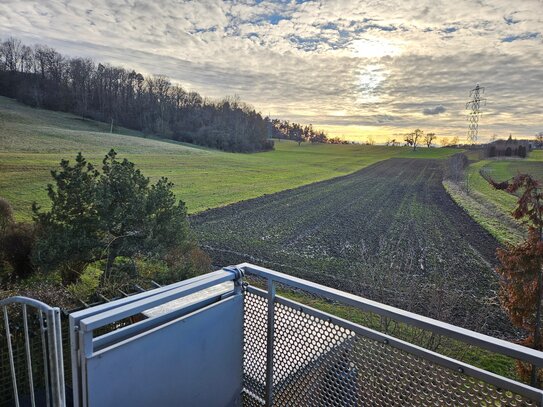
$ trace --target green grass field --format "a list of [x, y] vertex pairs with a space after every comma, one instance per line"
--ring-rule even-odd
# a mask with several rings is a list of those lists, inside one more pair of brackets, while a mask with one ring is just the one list
[[62, 158], [73, 159], [80, 150], [91, 162], [99, 163], [110, 148], [114, 148], [120, 155], [134, 161], [144, 174], [155, 180], [162, 176], [168, 177], [175, 185], [175, 194], [186, 202], [190, 213], [255, 197], [350, 173], [381, 160], [393, 157], [444, 158], [459, 151], [454, 149], [420, 149], [414, 152], [407, 148], [395, 147], [352, 145], [322, 145], [305, 143], [299, 146], [295, 143], [285, 141], [277, 142], [275, 151], [253, 154], [227, 153], [159, 139], [149, 138], [138, 132], [120, 128], [115, 129], [115, 134], [109, 134], [109, 124], [89, 120], [70, 114], [30, 108], [7, 98], [0, 97], [0, 195], [10, 201], [15, 209], [17, 220], [30, 220], [32, 201], [47, 207], [48, 201], [45, 190], [47, 183], [51, 181], [50, 170], [55, 169]]
[[528, 159], [490, 159], [477, 161], [471, 164], [467, 170], [469, 181], [469, 194], [449, 182], [444, 182], [445, 186], [455, 201], [467, 211], [470, 215], [474, 219], [492, 234], [501, 242], [518, 243], [523, 239], [526, 228], [512, 218], [511, 213], [516, 206], [517, 198], [505, 192], [494, 189], [481, 175], [481, 170], [496, 181], [500, 182], [510, 179], [520, 173], [528, 173], [543, 182], [543, 151], [539, 150], [530, 153]]

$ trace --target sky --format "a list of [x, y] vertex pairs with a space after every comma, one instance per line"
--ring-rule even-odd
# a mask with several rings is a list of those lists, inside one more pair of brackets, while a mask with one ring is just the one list
[[133, 68], [145, 74], [164, 74], [184, 87], [212, 98], [237, 95], [264, 114], [314, 126], [336, 136], [364, 142], [369, 136], [378, 142], [396, 138], [416, 128], [435, 133], [443, 139], [454, 136], [466, 140], [468, 127], [466, 105], [470, 90], [478, 83], [485, 88], [486, 105], [479, 123], [479, 142], [494, 136], [528, 138], [543, 129], [543, 0], [469, 0], [267, 1], [81, 0], [0, 0], [0, 38], [17, 37], [27, 44], [44, 43], [70, 56], [91, 57], [97, 61]]

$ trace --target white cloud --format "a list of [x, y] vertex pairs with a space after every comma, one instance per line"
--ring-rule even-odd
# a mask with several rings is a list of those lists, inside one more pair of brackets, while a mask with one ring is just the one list
[[[480, 128], [483, 135], [500, 134], [531, 135], [541, 130], [541, 97], [543, 42], [543, 4], [537, 0], [518, 2], [498, 0], [473, 3], [467, 0], [450, 1], [380, 0], [358, 2], [341, 0], [296, 2], [251, 1], [99, 0], [39, 0], [3, 0], [0, 4], [0, 37], [16, 36], [28, 42], [46, 43], [70, 55], [91, 56], [98, 60], [136, 68], [144, 72], [165, 74], [204, 95], [214, 97], [237, 94], [264, 113], [326, 126], [338, 134], [344, 125], [350, 135], [357, 126], [362, 130], [397, 132], [414, 127], [428, 128], [444, 134], [466, 134], [464, 105], [470, 88], [478, 82], [487, 87], [488, 104]], [[424, 110], [440, 105], [447, 106], [447, 114], [423, 115]]]

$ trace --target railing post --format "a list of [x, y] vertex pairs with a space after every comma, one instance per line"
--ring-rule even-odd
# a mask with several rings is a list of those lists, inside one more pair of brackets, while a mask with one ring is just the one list
[[233, 266], [227, 266], [229, 267], [224, 267], [223, 270], [229, 271], [235, 274], [235, 279], [233, 280], [234, 284], [234, 294], [238, 295], [242, 293], [243, 289], [243, 285], [244, 269]]
[[51, 386], [52, 390], [51, 394], [52, 404], [55, 407], [65, 407], [65, 385], [64, 381], [62, 348], [60, 318], [60, 311], [57, 307], [46, 312], [47, 318], [47, 330], [48, 342], [47, 340], [49, 359]]
[[44, 323], [44, 313], [42, 310], [38, 310], [39, 318], [40, 329], [42, 348], [43, 357], [44, 375], [45, 380], [46, 400], [46, 406], [49, 407], [51, 404], [50, 386], [49, 385], [50, 382], [49, 377], [49, 371], [47, 349], [47, 343], [45, 335], [47, 329]]
[[60, 404], [62, 407], [66, 407], [66, 393], [65, 386], [64, 363], [63, 347], [62, 338], [61, 313], [60, 308], [55, 308], [56, 324], [56, 334], [55, 336], [56, 340], [56, 344], [58, 363], [59, 374], [60, 392], [61, 399]]
[[274, 319], [275, 297], [275, 286], [273, 281], [270, 277], [267, 281], [267, 303], [268, 307], [267, 322], [267, 344], [266, 373], [265, 404], [267, 407], [271, 407], [273, 403], [273, 358], [274, 336]]
[[32, 359], [31, 355], [29, 334], [28, 323], [28, 318], [27, 305], [23, 303], [23, 321], [25, 342], [25, 346], [28, 376], [31, 401], [31, 406], [34, 407], [36, 406], [35, 395], [35, 391], [33, 379], [32, 364]]
[[7, 308], [7, 304], [3, 306], [3, 311], [5, 327], [5, 331], [8, 347], [8, 355], [12, 380], [12, 384], [13, 388], [15, 406], [19, 407], [19, 398], [17, 385], [17, 381], [15, 369], [14, 355], [13, 350], [11, 338], [11, 334], [9, 324], [9, 320]]

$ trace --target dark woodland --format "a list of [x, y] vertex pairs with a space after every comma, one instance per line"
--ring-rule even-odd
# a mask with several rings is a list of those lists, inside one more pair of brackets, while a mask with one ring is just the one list
[[162, 75], [145, 76], [133, 70], [95, 62], [88, 58], [72, 58], [64, 56], [52, 48], [42, 45], [29, 46], [14, 38], [10, 38], [0, 43], [0, 95], [12, 98], [33, 107], [73, 113], [87, 118], [110, 123], [112, 131], [118, 126], [141, 131], [146, 134], [232, 152], [255, 152], [273, 149], [272, 137], [297, 141], [326, 142], [340, 142], [334, 139], [328, 139], [324, 132], [315, 130], [311, 127], [264, 117], [252, 107], [233, 96], [216, 101], [202, 97], [198, 92], [189, 91]]

